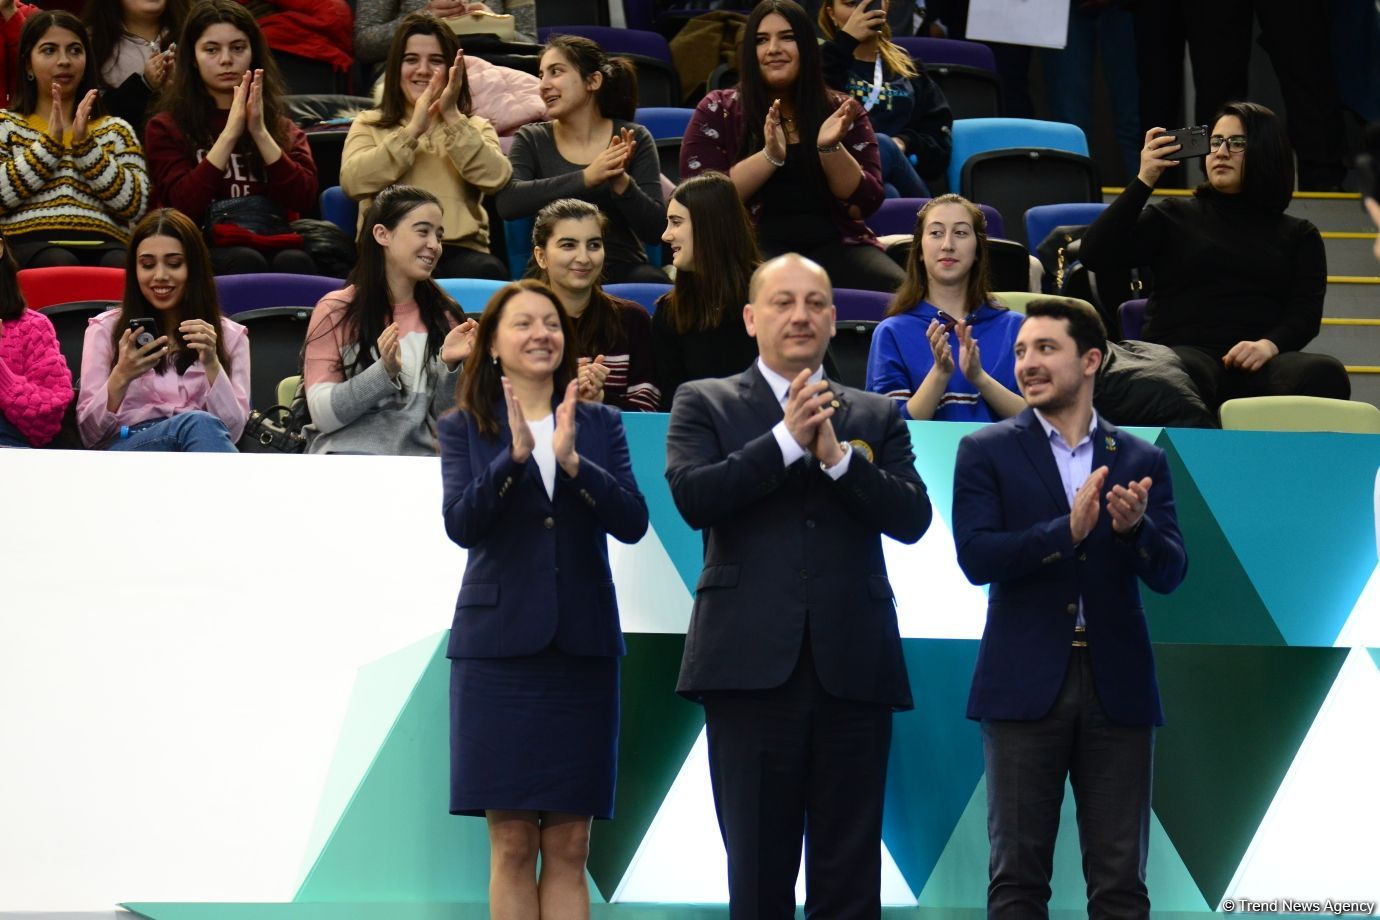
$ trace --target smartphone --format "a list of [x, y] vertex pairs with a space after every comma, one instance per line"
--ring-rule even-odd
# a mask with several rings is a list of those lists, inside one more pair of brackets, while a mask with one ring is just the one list
[[[885, 0], [870, 0], [870, 2], [866, 2], [861, 8], [863, 12], [869, 12], [875, 10], [884, 12], [884, 8]], [[884, 18], [882, 22], [873, 28], [878, 32], [882, 31], [885, 22]]]
[[157, 331], [158, 327], [156, 319], [149, 317], [132, 318], [128, 323], [130, 330], [134, 333], [136, 346], [141, 348], [153, 342], [158, 336]]
[[959, 320], [942, 310], [938, 310], [937, 315], [938, 321], [944, 325], [946, 332], [952, 332], [960, 322]]
[[1210, 129], [1205, 125], [1179, 128], [1166, 132], [1169, 136], [1173, 136], [1181, 147], [1178, 151], [1167, 155], [1167, 158], [1175, 161], [1207, 156], [1210, 151], [1209, 146]]

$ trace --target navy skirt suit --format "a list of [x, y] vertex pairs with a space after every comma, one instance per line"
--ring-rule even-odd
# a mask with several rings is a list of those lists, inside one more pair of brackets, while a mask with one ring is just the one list
[[625, 649], [607, 551], [607, 535], [629, 544], [640, 539], [648, 527], [648, 509], [633, 477], [624, 429], [617, 409], [584, 401], [577, 406], [576, 450], [580, 458], [578, 475], [570, 477], [557, 465], [554, 493], [549, 498], [535, 460], [514, 462], [505, 405], [494, 407], [500, 430], [494, 437], [482, 436], [471, 414], [459, 409], [438, 423], [443, 481], [443, 516], [448, 537], [468, 550], [468, 561], [454, 613], [448, 656], [452, 659], [451, 704], [452, 814], [482, 815], [489, 809], [563, 812], [609, 819], [613, 813], [619, 714], [618, 661]]

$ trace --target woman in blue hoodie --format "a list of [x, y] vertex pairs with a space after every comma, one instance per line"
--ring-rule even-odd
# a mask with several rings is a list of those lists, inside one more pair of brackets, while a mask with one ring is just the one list
[[1026, 407], [1015, 380], [1014, 345], [1023, 317], [993, 302], [988, 285], [988, 257], [985, 217], [976, 206], [961, 196], [951, 194], [932, 199], [918, 214], [913, 243], [907, 265], [907, 276], [873, 336], [867, 370], [867, 389], [899, 399], [903, 418], [959, 421], [993, 421], [1013, 415]]

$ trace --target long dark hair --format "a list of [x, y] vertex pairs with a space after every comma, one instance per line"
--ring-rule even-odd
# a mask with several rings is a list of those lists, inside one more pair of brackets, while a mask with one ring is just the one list
[[[166, 236], [179, 242], [183, 250], [187, 272], [187, 282], [177, 312], [179, 320], [201, 319], [211, 324], [217, 333], [216, 349], [220, 363], [227, 373], [232, 365], [222, 337], [222, 317], [210, 259], [201, 231], [189, 217], [174, 208], [163, 208], [147, 213], [133, 229], [128, 247], [124, 292], [119, 320], [112, 331], [112, 342], [118, 357], [118, 342], [131, 319], [160, 315], [143, 294], [138, 281], [138, 248], [143, 241], [153, 236]], [[180, 376], [197, 360], [197, 352], [188, 345], [180, 331], [175, 329], [172, 334], [177, 350], [173, 364]], [[158, 374], [164, 373], [169, 363], [166, 358], [154, 367]]]
[[0, 237], [0, 296], [0, 321], [8, 321], [20, 319], [27, 307], [18, 279], [18, 265], [3, 237]]
[[496, 410], [502, 399], [502, 372], [497, 362], [490, 357], [490, 350], [504, 311], [509, 301], [523, 290], [547, 297], [554, 305], [561, 324], [564, 341], [561, 361], [553, 377], [553, 397], [561, 397], [572, 379], [577, 376], [577, 359], [571, 344], [575, 338], [572, 323], [558, 296], [548, 285], [534, 279], [524, 279], [507, 285], [495, 292], [486, 306], [478, 323], [470, 359], [466, 362], [456, 390], [456, 405], [474, 417], [481, 434], [491, 437], [499, 432], [499, 424]]
[[[77, 36], [85, 52], [84, 72], [72, 97], [74, 105], [80, 103], [87, 93], [99, 87], [99, 64], [93, 59], [91, 38], [82, 22], [73, 14], [64, 10], [49, 10], [36, 13], [26, 20], [21, 28], [16, 65], [17, 88], [11, 101], [10, 110], [21, 115], [30, 115], [37, 109], [38, 87], [29, 69], [33, 50], [45, 33], [52, 28], [66, 29]], [[105, 112], [99, 98], [92, 112], [93, 119]], [[43, 87], [46, 95], [50, 88]]]
[[668, 312], [671, 327], [678, 333], [711, 330], [722, 322], [725, 311], [737, 311], [747, 303], [751, 275], [762, 260], [748, 215], [730, 178], [716, 171], [706, 171], [681, 183], [670, 196], [690, 213], [694, 270], [678, 271], [666, 304], [660, 308]]
[[[393, 322], [393, 306], [389, 296], [385, 249], [374, 237], [374, 226], [381, 225], [390, 231], [395, 230], [406, 215], [423, 204], [440, 204], [435, 195], [421, 188], [405, 185], [393, 185], [383, 189], [374, 197], [360, 229], [357, 242], [358, 258], [346, 281], [354, 286], [354, 294], [337, 323], [358, 344], [354, 361], [348, 368], [341, 362], [341, 370], [348, 376], [356, 376], [377, 361], [376, 343], [383, 330]], [[425, 362], [429, 362], [438, 355], [447, 334], [455, 323], [464, 319], [463, 312], [455, 301], [443, 292], [433, 279], [429, 278], [414, 285], [414, 296], [421, 319], [427, 331]], [[331, 334], [336, 325], [320, 330], [317, 336]]]
[[[589, 304], [579, 317], [571, 317], [576, 338], [569, 344], [576, 356], [592, 357], [610, 350], [614, 345], [621, 331], [618, 307], [597, 280], [591, 291]], [[533, 249], [544, 249], [554, 233], [557, 224], [564, 220], [594, 220], [603, 236], [608, 236], [609, 219], [594, 205], [578, 199], [565, 198], [555, 201], [540, 210], [536, 216], [532, 236]], [[550, 285], [549, 273], [537, 266], [537, 279]]]
[[631, 60], [625, 57], [608, 57], [594, 41], [582, 36], [556, 35], [548, 39], [541, 56], [554, 49], [587, 81], [596, 73], [602, 74], [603, 80], [596, 96], [597, 105], [602, 115], [607, 118], [631, 121], [635, 119], [638, 95], [636, 68]]
[[[1264, 210], [1275, 213], [1284, 213], [1292, 199], [1294, 183], [1294, 165], [1293, 152], [1282, 120], [1268, 107], [1253, 102], [1235, 101], [1224, 104], [1214, 117], [1212, 128], [1224, 116], [1234, 116], [1242, 120], [1248, 145], [1244, 153], [1241, 198]], [[1195, 196], [1218, 194], [1208, 181], [1195, 189]]]
[[906, 278], [895, 294], [885, 313], [888, 317], [908, 312], [928, 296], [928, 275], [923, 256], [923, 234], [928, 215], [935, 208], [946, 205], [958, 205], [966, 210], [977, 242], [975, 261], [968, 275], [965, 287], [965, 308], [969, 312], [992, 300], [989, 277], [990, 271], [990, 259], [986, 218], [981, 209], [964, 197], [950, 193], [932, 199], [918, 212], [906, 268]]
[[[739, 91], [742, 100], [743, 128], [739, 158], [745, 157], [764, 147], [763, 128], [766, 116], [774, 100], [762, 76], [756, 50], [756, 34], [763, 19], [774, 12], [786, 19], [796, 38], [798, 57], [798, 72], [794, 87], [794, 116], [802, 150], [813, 151], [820, 127], [845, 97], [831, 92], [824, 82], [820, 51], [809, 16], [796, 0], [761, 0], [749, 14], [743, 33], [739, 67], [740, 78]], [[823, 182], [823, 170], [816, 153], [806, 156], [807, 170]]]
[[[94, 64], [98, 76], [112, 56], [125, 30], [121, 0], [87, 0], [81, 17], [90, 32], [90, 63]], [[160, 48], [166, 51], [171, 41], [176, 39], [189, 8], [189, 0], [165, 0], [165, 7], [159, 23], [160, 33], [157, 39]]]
[[[186, 139], [188, 156], [194, 158], [197, 147], [206, 147], [214, 142], [210, 126], [215, 107], [210, 93], [201, 78], [196, 58], [196, 46], [201, 36], [212, 25], [225, 23], [242, 32], [249, 42], [251, 53], [249, 69], [263, 69], [263, 109], [265, 126], [275, 142], [286, 152], [289, 146], [284, 84], [277, 66], [257, 22], [244, 6], [234, 0], [197, 0], [186, 17], [178, 40], [179, 60], [171, 79], [165, 82], [158, 104], [159, 111], [168, 111]], [[257, 164], [260, 159], [257, 149], [246, 130], [237, 146], [237, 151]]]
[[[404, 124], [410, 116], [411, 106], [402, 87], [400, 73], [408, 39], [415, 35], [432, 35], [438, 40], [447, 71], [453, 64], [459, 48], [453, 30], [430, 14], [418, 12], [410, 14], [403, 18], [394, 35], [385, 64], [383, 89], [379, 116], [371, 123], [381, 127], [394, 127]], [[459, 111], [467, 116], [472, 113], [472, 103], [466, 68], [462, 67], [462, 83], [457, 105]]]

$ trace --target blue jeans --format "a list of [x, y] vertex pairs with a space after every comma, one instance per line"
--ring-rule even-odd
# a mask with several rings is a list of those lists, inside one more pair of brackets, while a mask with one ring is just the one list
[[0, 448], [31, 448], [32, 444], [28, 440], [4, 415], [0, 412]]
[[193, 410], [165, 419], [148, 421], [129, 427], [127, 436], [118, 438], [108, 446], [109, 450], [171, 452], [238, 452], [224, 423], [217, 417], [205, 411]]
[[876, 137], [881, 163], [881, 171], [886, 198], [902, 197], [907, 198], [929, 197], [928, 188], [918, 174], [906, 155], [902, 153], [891, 136], [879, 133]]

